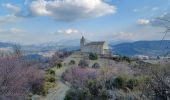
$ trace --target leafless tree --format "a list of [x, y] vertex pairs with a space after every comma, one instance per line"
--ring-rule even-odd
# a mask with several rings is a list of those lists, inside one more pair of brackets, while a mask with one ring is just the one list
[[30, 65], [25, 62], [21, 61], [15, 57], [8, 57], [6, 58], [0, 58], [0, 100], [24, 100], [28, 94], [29, 93], [33, 91], [33, 89], [38, 88], [43, 82], [43, 72], [42, 72], [37, 69], [33, 68], [30, 66], [24, 66], [26, 65]]
[[21, 46], [17, 44], [16, 43], [13, 47], [13, 52], [14, 56], [19, 57], [21, 57], [23, 55], [23, 51], [21, 50]]
[[50, 59], [49, 64], [50, 68], [51, 67], [57, 66], [57, 64], [60, 64], [63, 60], [64, 59], [70, 55], [71, 55], [71, 52], [63, 52], [59, 51], [61, 52], [58, 51], [56, 52], [55, 53]]

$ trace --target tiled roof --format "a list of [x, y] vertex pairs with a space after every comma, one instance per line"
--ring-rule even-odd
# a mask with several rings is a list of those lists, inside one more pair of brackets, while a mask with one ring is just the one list
[[96, 42], [91, 42], [86, 44], [86, 46], [93, 45], [102, 45], [106, 42], [104, 41], [100, 41]]

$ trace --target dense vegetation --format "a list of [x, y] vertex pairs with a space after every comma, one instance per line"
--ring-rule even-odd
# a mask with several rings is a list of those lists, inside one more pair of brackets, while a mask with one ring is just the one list
[[98, 59], [98, 55], [95, 53], [90, 53], [89, 55], [89, 59], [92, 60], [97, 60]]
[[[115, 65], [111, 66], [106, 66], [104, 67], [97, 63], [98, 55], [92, 54], [86, 57], [92, 58], [89, 60], [95, 60], [91, 65], [89, 61], [85, 56], [80, 61], [76, 63], [77, 62], [73, 59], [67, 62], [71, 67], [64, 72], [62, 76], [63, 81], [70, 83], [70, 88], [67, 92], [65, 96], [65, 100], [111, 100], [109, 99], [118, 100], [123, 100], [127, 99], [132, 100], [168, 100], [170, 97], [170, 65], [169, 61], [158, 64], [152, 64], [137, 60], [132, 59], [124, 56], [115, 57], [111, 57], [104, 60], [110, 60], [115, 61]], [[49, 89], [54, 88], [57, 84], [56, 73], [53, 69], [55, 66], [58, 70], [64, 66], [63, 62], [64, 58], [68, 57], [72, 53], [68, 52], [56, 52], [48, 61], [45, 68], [44, 66], [42, 70], [42, 62], [38, 61], [28, 60], [24, 59], [23, 55], [20, 51], [18, 47], [15, 47], [13, 54], [10, 56], [0, 58], [0, 100], [7, 100], [30, 99], [32, 95], [38, 95], [47, 96]]]
[[13, 48], [13, 53], [12, 51], [9, 55], [3, 56], [0, 57], [0, 100], [19, 100], [32, 99], [30, 98], [34, 95], [39, 95], [46, 96], [50, 88], [52, 88], [56, 86], [56, 82], [55, 71], [51, 69], [51, 68], [55, 66], [59, 68], [63, 67], [62, 66], [61, 61], [71, 53], [65, 52], [59, 52], [55, 53], [55, 55], [47, 60], [48, 62], [41, 61], [40, 59], [34, 60], [33, 60], [29, 58], [28, 60], [23, 53], [20, 47], [21, 46], [15, 45]]
[[147, 100], [145, 99], [153, 100], [157, 99], [158, 100], [167, 100], [170, 96], [169, 97], [170, 91], [170, 84], [168, 80], [169, 80], [170, 76], [170, 68], [169, 64], [159, 64], [155, 65], [136, 60], [137, 61], [131, 61], [130, 59], [125, 57], [121, 57], [120, 59], [122, 59], [128, 62], [129, 62], [129, 68], [131, 69], [130, 74], [119, 73], [119, 75], [114, 73], [114, 67], [107, 67], [105, 68], [95, 67], [99, 65], [96, 62], [91, 68], [89, 67], [74, 67], [66, 71], [63, 75], [63, 79], [71, 84], [71, 86], [70, 90], [66, 93], [65, 100], [111, 100], [109, 99], [122, 100], [128, 99], [133, 100]]

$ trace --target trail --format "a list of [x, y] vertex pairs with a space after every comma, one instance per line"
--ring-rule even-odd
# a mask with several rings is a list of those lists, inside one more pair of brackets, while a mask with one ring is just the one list
[[57, 83], [57, 87], [49, 91], [48, 95], [42, 100], [64, 100], [65, 94], [68, 90], [69, 88], [70, 87], [61, 81], [58, 81]]

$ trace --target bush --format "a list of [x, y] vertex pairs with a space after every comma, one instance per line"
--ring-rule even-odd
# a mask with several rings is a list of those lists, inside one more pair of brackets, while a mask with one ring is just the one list
[[130, 79], [129, 81], [128, 79], [127, 86], [128, 88], [132, 90], [133, 89], [139, 85], [139, 83], [138, 79]]
[[45, 81], [48, 82], [55, 82], [56, 80], [54, 76], [48, 75], [45, 77]]
[[126, 79], [122, 77], [118, 76], [120, 77], [115, 78], [113, 85], [114, 83], [114, 87], [121, 89], [124, 89], [126, 85]]
[[101, 86], [100, 82], [98, 82], [95, 80], [89, 80], [86, 87], [89, 89], [91, 94], [95, 96], [97, 96], [99, 94], [99, 90], [102, 89], [102, 84]]
[[72, 88], [68, 90], [65, 96], [64, 100], [91, 100], [90, 97], [91, 99], [91, 95], [88, 89], [86, 88], [80, 89], [82, 88], [73, 88], [72, 86]]
[[67, 92], [64, 100], [108, 100], [112, 97], [111, 96], [109, 92], [99, 80], [90, 80], [82, 87], [73, 87]]
[[61, 68], [62, 67], [62, 63], [58, 63], [57, 66], [57, 68]]
[[55, 71], [51, 69], [49, 69], [47, 70], [48, 74], [55, 75]]
[[122, 59], [123, 60], [128, 62], [129, 64], [131, 61], [131, 59], [129, 57], [123, 56]]
[[89, 59], [92, 60], [97, 60], [98, 59], [98, 55], [94, 53], [90, 53], [89, 55]]
[[100, 65], [98, 63], [94, 63], [92, 66], [92, 68], [100, 68]]
[[69, 63], [70, 65], [74, 65], [76, 63], [75, 60], [71, 60]]
[[100, 75], [100, 72], [97, 70], [90, 68], [83, 68], [77, 67], [75, 68], [74, 68], [66, 70], [67, 71], [63, 73], [62, 78], [66, 81], [72, 84], [73, 85], [79, 86], [80, 87], [84, 84], [89, 80], [97, 79]]
[[87, 61], [85, 60], [80, 60], [78, 66], [82, 67], [83, 68], [90, 66], [89, 65]]
[[121, 61], [125, 61], [129, 63], [131, 63], [131, 59], [128, 57], [124, 56], [120, 56], [118, 57], [112, 57], [112, 60], [119, 62]]
[[51, 88], [55, 87], [55, 83], [47, 82], [45, 82], [45, 83], [42, 88], [42, 89], [39, 94], [45, 96], [48, 94], [48, 90]]

